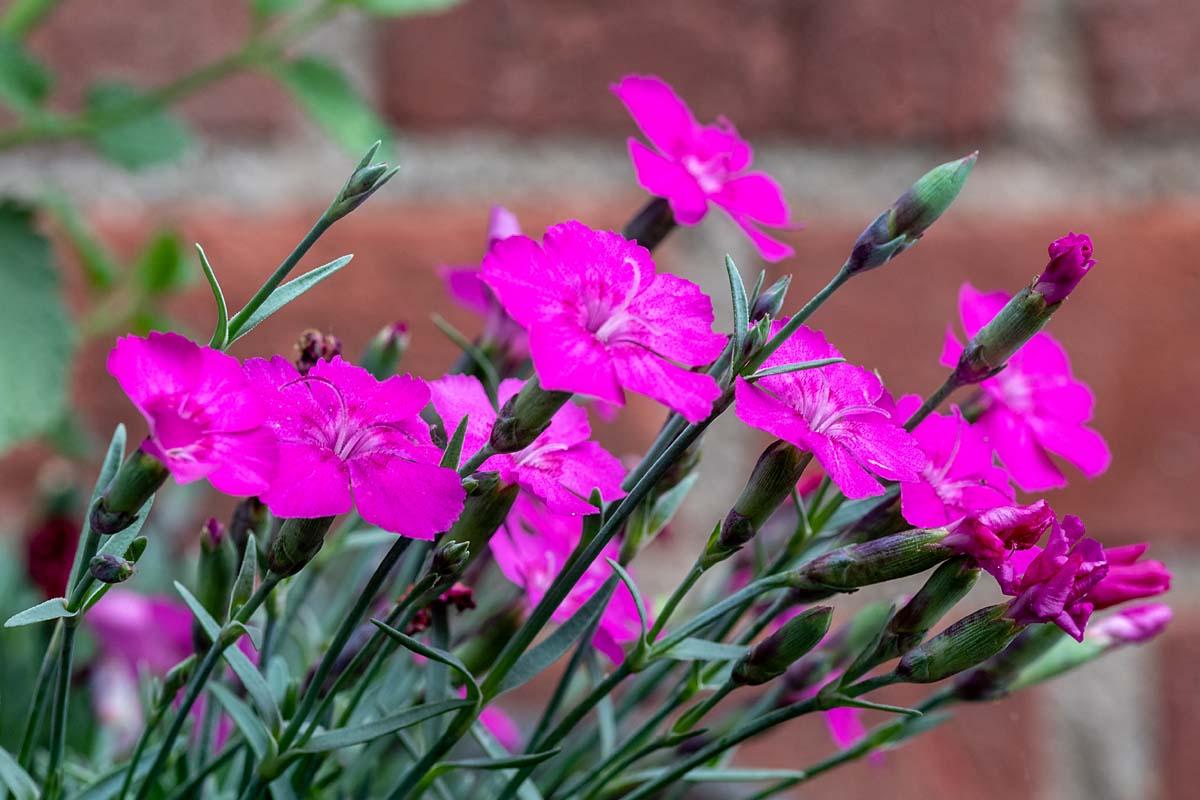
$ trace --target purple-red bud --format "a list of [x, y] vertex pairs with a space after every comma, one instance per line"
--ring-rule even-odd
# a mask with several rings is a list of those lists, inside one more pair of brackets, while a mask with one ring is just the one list
[[1093, 246], [1089, 235], [1071, 233], [1052, 242], [1048, 249], [1050, 260], [1034, 285], [1033, 291], [1042, 295], [1048, 304], [1056, 304], [1065, 299], [1091, 269], [1095, 266], [1096, 262], [1093, 258]]
[[325, 334], [315, 329], [308, 329], [303, 332], [295, 346], [297, 353], [295, 365], [300, 374], [304, 375], [321, 360], [330, 360], [342, 353], [342, 345], [339, 338], [330, 334]]

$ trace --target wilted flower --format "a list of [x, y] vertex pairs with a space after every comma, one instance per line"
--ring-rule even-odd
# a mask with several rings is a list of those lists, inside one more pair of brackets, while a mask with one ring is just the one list
[[[1066, 486], [1066, 478], [1049, 456], [1059, 455], [1093, 478], [1106, 470], [1112, 457], [1102, 435], [1085, 425], [1092, 419], [1094, 399], [1087, 386], [1073, 377], [1065, 349], [1047, 333], [1038, 333], [1010, 357], [1004, 370], [980, 384], [987, 402], [978, 423], [1013, 479], [1024, 491], [1039, 491]], [[1009, 300], [1005, 292], [983, 293], [966, 283], [960, 291], [959, 304], [964, 330], [972, 338]], [[964, 348], [948, 329], [941, 363], [954, 368]]]
[[390, 531], [412, 537], [429, 539], [450, 527], [462, 509], [465, 493], [455, 471], [437, 466], [442, 453], [431, 441], [428, 428], [418, 415], [429, 400], [428, 386], [412, 376], [395, 376], [379, 382], [366, 371], [339, 358], [319, 362], [303, 377], [282, 356], [271, 360], [253, 359], [245, 365], [270, 410], [268, 424], [279, 439], [280, 469], [276, 481], [260, 496], [274, 514], [286, 518], [321, 518], [345, 513], [356, 507], [363, 519]]
[[[739, 376], [736, 383], [736, 415], [745, 422], [812, 453], [835, 484], [851, 499], [880, 495], [884, 488], [873, 475], [893, 480], [917, 481], [927, 461], [914, 438], [900, 426], [893, 404], [878, 377], [864, 369], [844, 362], [819, 368], [765, 377], [752, 384]], [[765, 368], [842, 356], [819, 332], [802, 326], [761, 365]], [[782, 319], [772, 324], [772, 335], [778, 332], [788, 320]]]
[[483, 262], [483, 281], [493, 289], [506, 311], [529, 331], [531, 358], [543, 389], [591, 395], [621, 406], [625, 389], [645, 394], [697, 422], [708, 416], [720, 390], [713, 377], [678, 366], [705, 366], [718, 356], [725, 346], [725, 337], [712, 331], [712, 301], [693, 283], [666, 273], [657, 273], [649, 251], [613, 232], [593, 230], [574, 220], [549, 227], [541, 244], [521, 235], [497, 242]]
[[630, 75], [611, 87], [657, 152], [631, 137], [627, 144], [639, 184], [649, 192], [667, 198], [675, 218], [682, 225], [695, 225], [706, 215], [710, 201], [724, 210], [752, 241], [765, 260], [776, 262], [793, 254], [793, 248], [763, 234], [758, 225], [785, 227], [791, 225], [788, 207], [778, 184], [763, 172], [746, 172], [752, 159], [751, 148], [727, 119], [720, 118], [712, 125], [700, 125], [687, 106], [668, 84], [655, 76]]
[[108, 357], [107, 368], [149, 424], [150, 434], [141, 449], [165, 465], [179, 483], [189, 483], [206, 477], [218, 491], [237, 496], [260, 495], [270, 484], [276, 470], [277, 452], [274, 434], [264, 425], [267, 408], [251, 386], [241, 364], [235, 358], [211, 348], [202, 347], [177, 334], [151, 332], [147, 338], [122, 336]]
[[[586, 410], [569, 402], [555, 414], [546, 430], [527, 447], [517, 452], [493, 455], [478, 468], [497, 471], [503, 481], [517, 484], [543, 501], [554, 513], [587, 514], [596, 511], [586, 498], [598, 487], [605, 502], [625, 495], [620, 486], [625, 472], [619, 460], [590, 439], [591, 433]], [[433, 405], [441, 418], [448, 436], [455, 430], [464, 416], [469, 417], [462, 450], [465, 455], [473, 454], [487, 443], [497, 415], [478, 380], [467, 375], [448, 375], [430, 384]], [[524, 381], [509, 379], [499, 385], [498, 398], [501, 405], [520, 391]]]

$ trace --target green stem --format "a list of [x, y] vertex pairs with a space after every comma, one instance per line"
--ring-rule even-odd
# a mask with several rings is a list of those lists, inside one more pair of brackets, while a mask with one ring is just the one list
[[62, 645], [65, 625], [63, 619], [58, 619], [55, 624], [37, 676], [34, 692], [21, 742], [18, 761], [21, 766], [27, 770], [31, 767], [33, 751], [42, 720], [45, 714], [45, 706], [50, 694], [50, 688], [59, 663], [59, 651]]
[[952, 372], [938, 389], [928, 397], [914, 414], [908, 420], [905, 424], [905, 430], [910, 432], [914, 429], [935, 410], [961, 385], [957, 379], [955, 373]]
[[533, 752], [533, 743], [542, 739], [565, 700], [575, 674], [593, 646], [593, 639], [600, 622], [599, 615], [591, 624], [581, 637], [554, 691], [545, 706], [531, 736], [528, 739], [526, 751]]
[[60, 654], [51, 724], [50, 749], [46, 775], [43, 785], [43, 800], [55, 800], [61, 795], [63, 788], [63, 768], [62, 761], [65, 750], [68, 708], [76, 622], [75, 618], [65, 619], [63, 638]]
[[844, 267], [798, 311], [788, 321], [774, 336], [765, 343], [760, 351], [743, 366], [741, 372], [748, 375], [759, 369], [762, 365], [801, 325], [853, 275]]
[[[674, 707], [669, 703], [662, 706], [621, 744], [613, 753], [593, 766], [590, 770], [562, 790], [561, 796], [566, 797], [580, 796], [587, 800], [603, 789], [610, 777], [619, 773], [644, 755], [644, 751], [639, 745], [673, 712]], [[546, 793], [547, 798], [560, 796], [559, 792], [555, 789]], [[589, 785], [593, 787], [591, 791], [585, 792]]]
[[169, 706], [169, 701], [158, 704], [150, 718], [145, 725], [138, 739], [130, 759], [131, 768], [125, 770], [117, 800], [124, 800], [131, 786], [134, 774], [134, 768], [140, 760], [151, 736], [157, 727]]
[[465, 477], [470, 475], [476, 471], [490, 457], [495, 454], [489, 442], [466, 461], [459, 469], [459, 475]]
[[702, 563], [698, 560], [692, 567], [684, 578], [677, 586], [668, 599], [660, 612], [647, 636], [647, 642], [655, 642], [669, 620], [685, 597], [706, 571]]
[[[188, 797], [214, 772], [219, 769], [235, 757], [242, 750], [244, 743], [239, 742], [230, 745], [222, 752], [196, 770], [194, 774], [171, 794], [168, 800], [183, 800]], [[123, 798], [125, 790], [123, 788], [120, 797]]]
[[[137, 795], [138, 800], [147, 800], [163, 773], [177, 739], [186, 721], [188, 714], [201, 694], [208, 679], [216, 667], [225, 649], [233, 644], [233, 640], [225, 641], [225, 633], [233, 622], [248, 623], [253, 615], [283, 578], [277, 574], [268, 572], [263, 581], [232, 621], [223, 628], [222, 635], [208, 650], [189, 681], [187, 693], [183, 702], [176, 712], [168, 731]], [[136, 769], [136, 761], [132, 761], [127, 769], [131, 772]]]

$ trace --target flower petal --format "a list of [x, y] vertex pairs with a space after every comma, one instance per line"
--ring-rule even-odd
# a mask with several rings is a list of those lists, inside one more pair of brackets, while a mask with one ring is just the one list
[[403, 459], [372, 454], [350, 460], [348, 465], [356, 506], [363, 519], [386, 530], [414, 538], [432, 540], [435, 535], [450, 529], [462, 511], [465, 495], [460, 478], [454, 470], [430, 464], [417, 463]]
[[708, 417], [712, 410], [712, 403], [721, 396], [720, 387], [712, 377], [704, 373], [691, 372], [635, 346], [627, 345], [612, 349], [612, 361], [619, 381], [625, 388], [645, 395], [675, 410], [691, 423], [698, 423]]

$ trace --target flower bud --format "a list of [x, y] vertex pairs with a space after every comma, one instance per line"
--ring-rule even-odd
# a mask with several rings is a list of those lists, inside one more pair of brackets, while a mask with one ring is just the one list
[[777, 440], [766, 448], [760, 456], [743, 491], [724, 520], [718, 540], [718, 546], [727, 556], [739, 549], [752, 539], [758, 530], [789, 496], [812, 457], [811, 453], [802, 452], [787, 442]]
[[269, 571], [281, 577], [287, 577], [300, 571], [319, 551], [323, 545], [325, 536], [333, 520], [333, 516], [309, 519], [293, 518], [284, 520], [271, 542], [267, 555], [267, 564]]
[[795, 663], [785, 674], [786, 691], [785, 698], [792, 699], [796, 696], [809, 694], [832, 673], [844, 667], [872, 642], [891, 614], [892, 606], [885, 603], [872, 603], [862, 608], [850, 621], [824, 640], [819, 648]]
[[252, 533], [260, 543], [268, 540], [270, 521], [270, 515], [265, 505], [257, 497], [249, 497], [238, 503], [234, 510], [228, 531], [230, 539], [234, 542], [238, 555], [239, 562], [244, 557], [248, 536]]
[[89, 565], [89, 571], [96, 580], [108, 584], [116, 584], [124, 581], [131, 577], [134, 571], [134, 566], [131, 562], [110, 553], [96, 555], [92, 558]]
[[761, 685], [785, 673], [791, 665], [807, 653], [823, 639], [829, 628], [833, 609], [828, 606], [819, 606], [807, 610], [788, 620], [775, 632], [754, 646], [735, 663], [730, 680], [737, 685]]
[[876, 650], [875, 664], [905, 654], [922, 641], [929, 630], [961, 599], [969, 592], [978, 578], [979, 570], [969, 558], [959, 557], [944, 562], [937, 568], [918, 592], [890, 621]]
[[337, 197], [330, 206], [325, 215], [328, 222], [333, 222], [348, 214], [359, 206], [390, 179], [398, 171], [398, 167], [391, 168], [385, 163], [370, 163], [382, 143], [377, 141], [369, 150], [360, 162]]
[[321, 359], [328, 361], [341, 354], [342, 346], [340, 339], [332, 334], [325, 334], [315, 329], [307, 329], [301, 335], [295, 345], [295, 349], [297, 354], [294, 362], [298, 372], [302, 375], [306, 375]]
[[[228, 619], [231, 593], [237, 567], [237, 558], [232, 540], [227, 536], [224, 526], [214, 518], [209, 518], [201, 529], [200, 552], [197, 569], [196, 597], [213, 618], [221, 625]], [[202, 625], [196, 620], [193, 625], [193, 640], [197, 650], [202, 650], [211, 643]]]
[[793, 588], [808, 589], [833, 589], [839, 591], [850, 591], [860, 587], [893, 580], [922, 572], [935, 566], [955, 553], [943, 542], [947, 534], [944, 529], [907, 531], [860, 544], [846, 546], [833, 551], [787, 573], [788, 582]]
[[764, 318], [769, 317], [773, 319], [778, 317], [782, 308], [792, 277], [788, 275], [781, 278], [760, 293], [750, 311], [750, 321], [756, 322]]
[[139, 448], [127, 457], [103, 494], [93, 506], [90, 513], [89, 522], [92, 530], [102, 535], [111, 535], [127, 528], [136, 520], [137, 513], [162, 485], [169, 474], [166, 468], [160, 461]]
[[470, 546], [468, 542], [449, 541], [440, 545], [434, 552], [429, 569], [429, 573], [436, 578], [436, 585], [444, 584], [449, 588], [462, 572], [468, 562], [470, 554]]
[[907, 653], [896, 667], [896, 674], [906, 681], [913, 683], [930, 683], [939, 681], [968, 669], [994, 656], [1010, 643], [1024, 626], [1006, 617], [1007, 604], [997, 604], [979, 610], [959, 620], [928, 641]]
[[377, 379], [382, 380], [396, 373], [399, 364], [408, 348], [411, 339], [407, 323], [399, 321], [382, 328], [370, 342], [360, 362], [363, 367]]
[[844, 268], [851, 276], [879, 267], [916, 243], [924, 233], [954, 201], [971, 171], [978, 156], [976, 152], [963, 158], [937, 166], [919, 179], [860, 235]]
[[1048, 248], [1050, 260], [1033, 286], [1033, 291], [1042, 295], [1048, 304], [1054, 305], [1065, 299], [1096, 263], [1092, 258], [1093, 248], [1090, 238], [1085, 234], [1076, 234], [1072, 232], [1056, 240]]
[[490, 445], [496, 453], [508, 453], [522, 450], [534, 441], [548, 426], [552, 417], [570, 399], [571, 394], [567, 392], [543, 390], [535, 377], [526, 381], [519, 393], [508, 400], [501, 409], [491, 432]]
[[468, 491], [462, 513], [444, 537], [445, 541], [467, 544], [469, 550], [468, 563], [487, 550], [487, 543], [503, 523], [517, 498], [519, 487], [515, 484], [504, 484], [495, 473], [477, 473], [468, 481], [463, 482]]
[[983, 663], [958, 677], [954, 685], [955, 698], [970, 702], [998, 699], [1008, 694], [1019, 673], [1065, 639], [1067, 635], [1052, 624], [1037, 624], [1024, 629], [1004, 650]]

